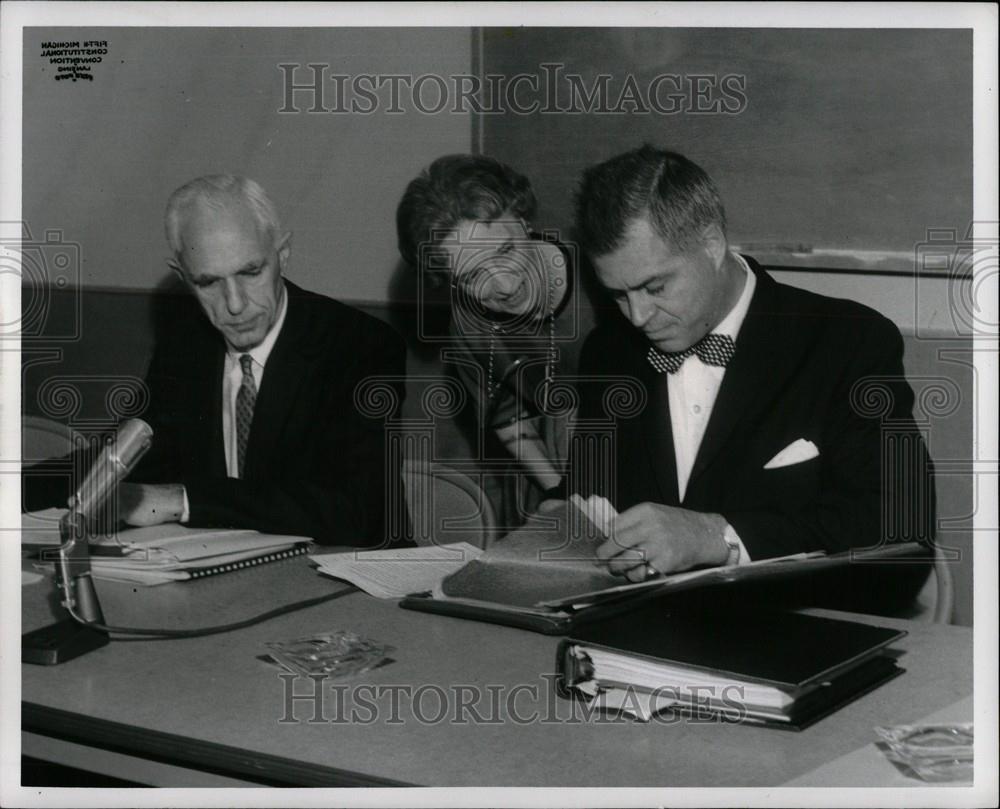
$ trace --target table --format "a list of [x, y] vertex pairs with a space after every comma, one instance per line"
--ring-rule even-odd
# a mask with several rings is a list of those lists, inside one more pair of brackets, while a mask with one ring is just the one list
[[[874, 725], [916, 722], [933, 711], [971, 712], [972, 676], [972, 631], [966, 628], [816, 611], [906, 629], [910, 634], [898, 644], [907, 673], [801, 732], [679, 719], [670, 722], [586, 721], [551, 690], [558, 638], [464, 620], [403, 610], [321, 576], [301, 557], [207, 579], [148, 588], [97, 582], [108, 623], [155, 627], [191, 627], [229, 622], [284, 604], [329, 592], [340, 594], [336, 599], [232, 633], [184, 640], [118, 641], [58, 667], [22, 666], [22, 726], [24, 754], [156, 785], [189, 786], [249, 784], [323, 786], [532, 786], [741, 787], [826, 784], [852, 785], [854, 770], [850, 765], [830, 775], [828, 764], [870, 748]], [[256, 658], [266, 651], [265, 643], [338, 628], [350, 630], [396, 647], [395, 661], [335, 689], [330, 683], [316, 692], [310, 680], [285, 676]], [[50, 579], [22, 587], [24, 632], [52, 621], [56, 599]], [[289, 684], [296, 694], [319, 694], [312, 700], [289, 700]]]

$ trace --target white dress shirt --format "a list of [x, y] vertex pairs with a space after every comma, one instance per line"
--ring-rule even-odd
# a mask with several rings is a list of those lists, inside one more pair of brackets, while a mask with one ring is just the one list
[[[282, 299], [277, 318], [262, 342], [256, 347], [248, 351], [234, 351], [228, 347], [225, 357], [222, 384], [222, 426], [227, 475], [232, 478], [238, 478], [238, 450], [236, 408], [236, 399], [242, 383], [242, 369], [239, 358], [244, 354], [249, 354], [252, 359], [251, 370], [257, 391], [260, 390], [268, 358], [280, 333], [286, 316], [288, 301], [287, 289], [282, 289]], [[186, 523], [191, 518], [186, 486], [183, 491], [183, 509], [180, 523]]]
[[[668, 395], [676, 465], [679, 499], [683, 502], [692, 469], [725, 372], [725, 368], [705, 364], [695, 354], [686, 358], [678, 371], [668, 375]], [[711, 333], [730, 336], [735, 343], [755, 289], [757, 279], [742, 257], [734, 254], [735, 259], [746, 274], [742, 292], [734, 307]], [[749, 555], [732, 528], [727, 526], [727, 537], [738, 541], [740, 549], [739, 564], [749, 561]]]

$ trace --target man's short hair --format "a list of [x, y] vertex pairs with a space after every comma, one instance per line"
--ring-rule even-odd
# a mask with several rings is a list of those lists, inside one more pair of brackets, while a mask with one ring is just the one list
[[706, 226], [716, 223], [725, 234], [726, 226], [725, 211], [716, 186], [705, 171], [682, 155], [646, 144], [586, 170], [576, 197], [575, 235], [583, 250], [593, 256], [605, 255], [619, 248], [629, 223], [646, 215], [657, 233], [676, 249], [686, 249], [696, 243]]
[[401, 255], [408, 264], [418, 269], [421, 245], [434, 244], [465, 219], [491, 222], [506, 216], [528, 220], [534, 218], [536, 200], [528, 179], [501, 162], [486, 156], [457, 154], [438, 158], [408, 185], [398, 206], [396, 216], [398, 247]]
[[263, 188], [252, 179], [235, 175], [222, 174], [202, 176], [190, 181], [174, 191], [168, 201], [165, 214], [165, 227], [168, 244], [175, 257], [179, 258], [183, 250], [181, 232], [185, 219], [196, 206], [204, 206], [210, 209], [221, 210], [231, 205], [234, 201], [246, 204], [252, 213], [260, 229], [273, 241], [280, 232], [280, 223], [276, 208]]

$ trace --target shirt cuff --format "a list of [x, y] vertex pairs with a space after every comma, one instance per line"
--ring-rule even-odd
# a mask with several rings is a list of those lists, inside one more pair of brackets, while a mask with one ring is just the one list
[[186, 487], [182, 485], [183, 507], [181, 516], [179, 522], [182, 523], [187, 523], [190, 518], [190, 507]]
[[727, 522], [724, 533], [724, 539], [730, 548], [730, 557], [727, 561], [727, 565], [745, 565], [752, 561], [746, 548], [733, 527]]

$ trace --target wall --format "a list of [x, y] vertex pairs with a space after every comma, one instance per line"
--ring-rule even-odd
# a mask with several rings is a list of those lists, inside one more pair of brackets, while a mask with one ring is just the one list
[[972, 36], [969, 30], [886, 29], [494, 28], [484, 30], [481, 46], [484, 74], [535, 77], [537, 92], [528, 78], [499, 101], [507, 109], [516, 103], [526, 114], [485, 115], [482, 136], [484, 151], [508, 161], [530, 176], [540, 197], [541, 219], [548, 227], [566, 228], [570, 225], [572, 197], [581, 169], [646, 142], [680, 151], [700, 164], [716, 179], [727, 206], [732, 241], [808, 252], [823, 249], [868, 252], [876, 262], [900, 252], [908, 259], [929, 228], [966, 228], [972, 219]]
[[[61, 229], [65, 240], [80, 243], [82, 285], [92, 287], [152, 289], [166, 275], [162, 214], [170, 191], [201, 173], [243, 173], [259, 181], [271, 194], [294, 240], [290, 277], [303, 286], [349, 300], [386, 301], [397, 264], [393, 212], [406, 183], [428, 162], [442, 153], [469, 150], [471, 126], [468, 113], [421, 114], [403, 101], [403, 114], [389, 114], [386, 102], [371, 114], [307, 113], [312, 104], [308, 93], [297, 93], [292, 104], [299, 114], [278, 113], [285, 104], [283, 63], [326, 63], [328, 74], [458, 74], [470, 71], [471, 41], [469, 29], [213, 29], [172, 28], [28, 29], [24, 33], [23, 216], [37, 240], [49, 229]], [[83, 41], [106, 40], [108, 53], [93, 69], [94, 81], [58, 81], [40, 46], [45, 41]], [[311, 82], [312, 72], [303, 67], [292, 75], [299, 85]], [[323, 106], [334, 108], [333, 83], [328, 80]]]

